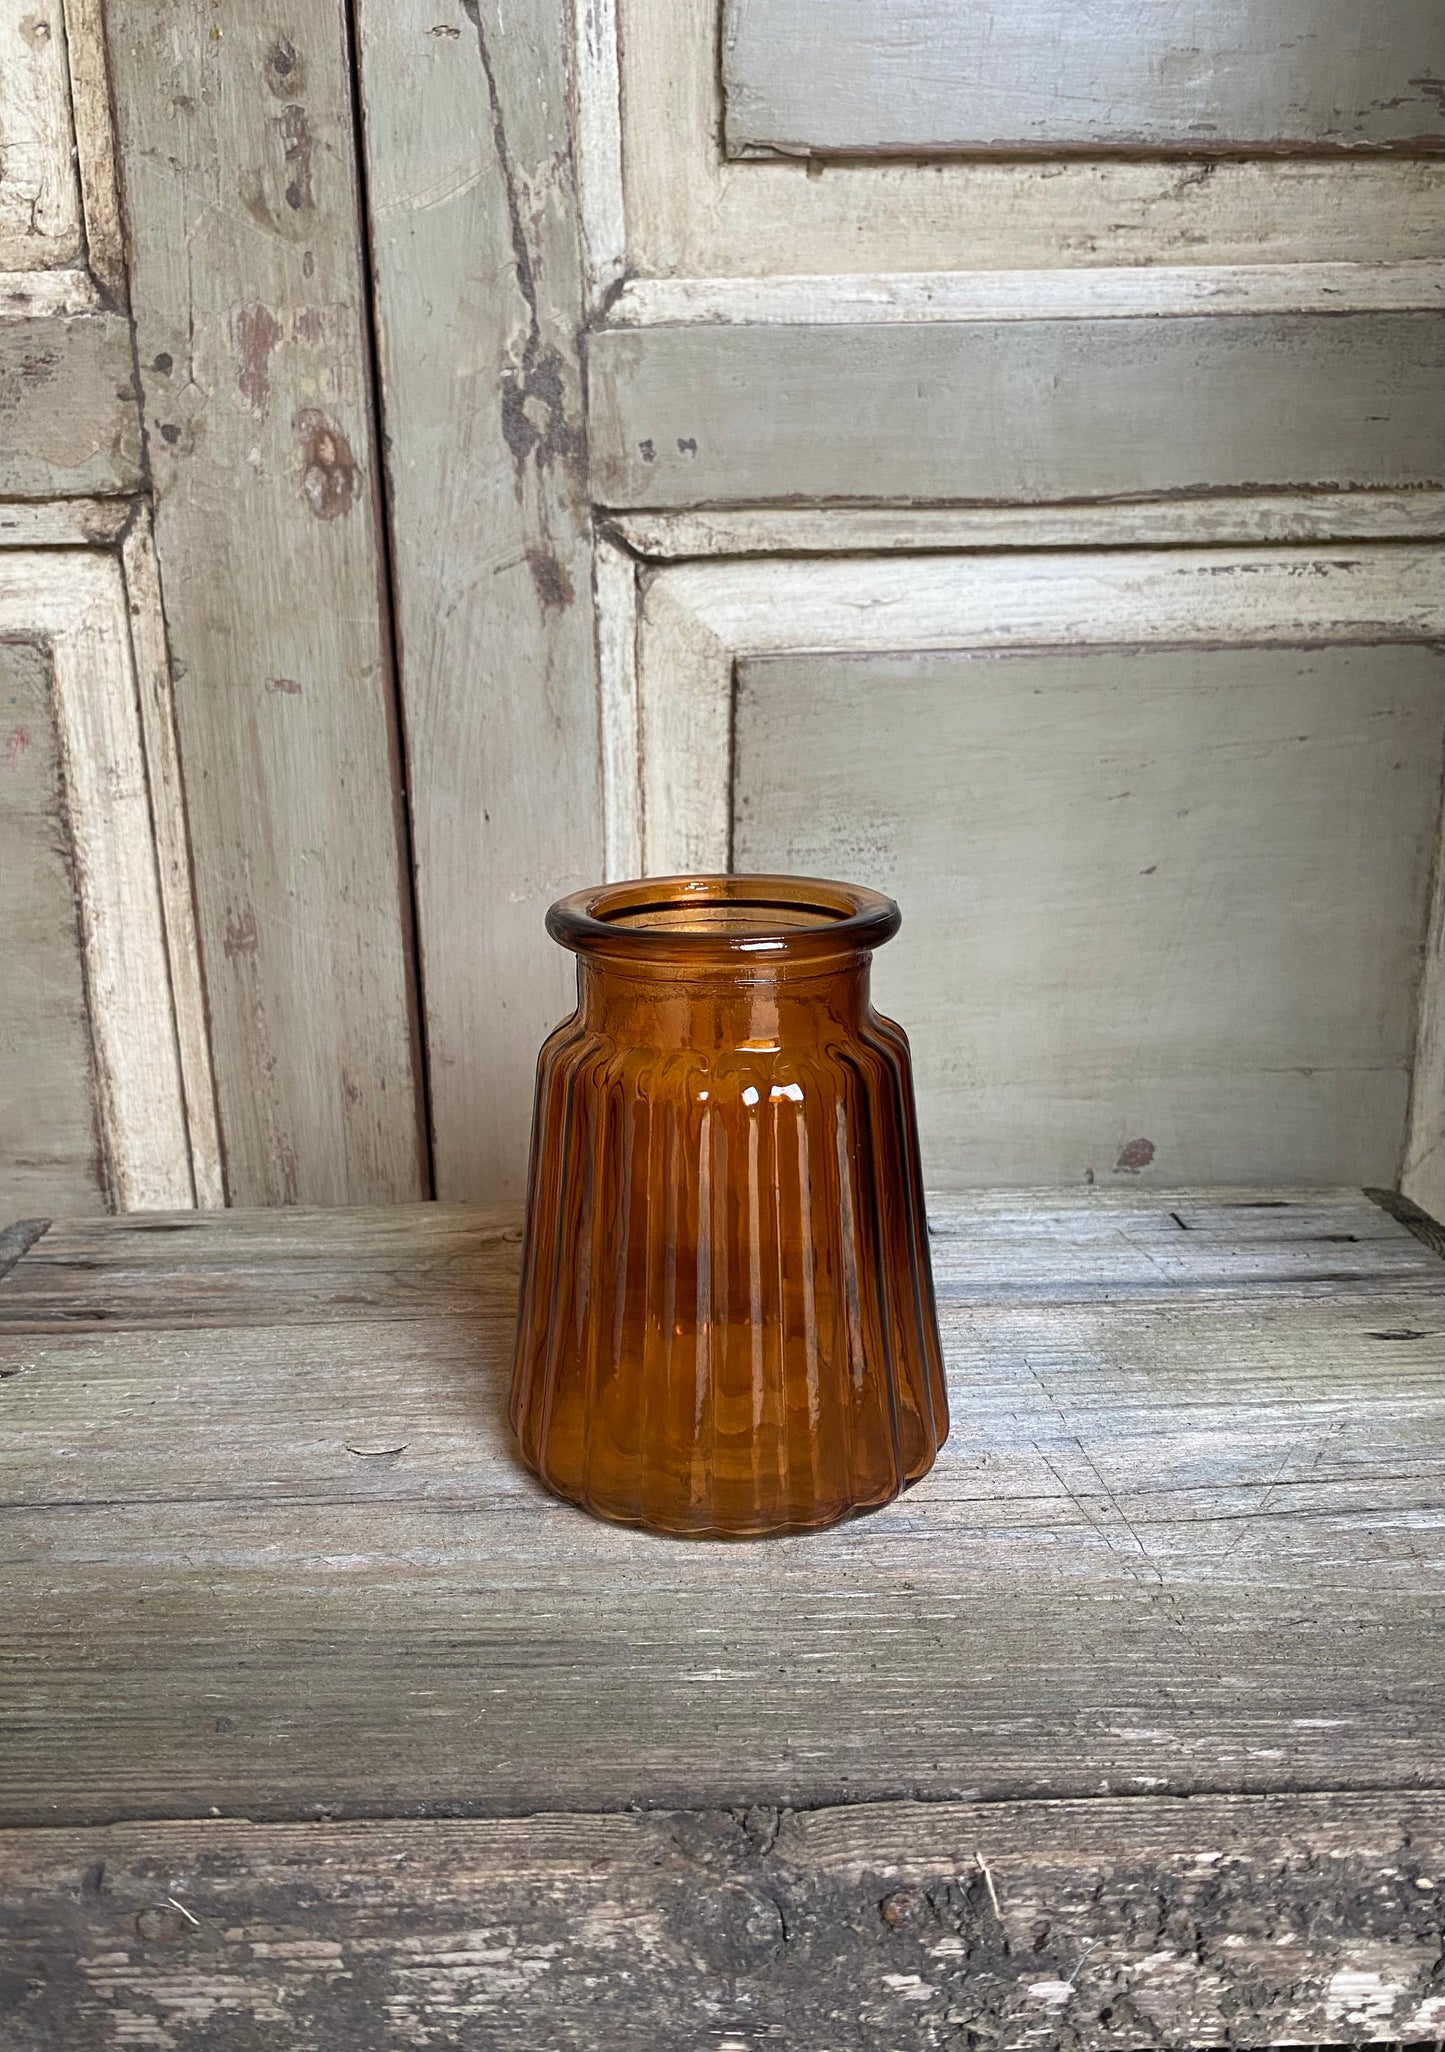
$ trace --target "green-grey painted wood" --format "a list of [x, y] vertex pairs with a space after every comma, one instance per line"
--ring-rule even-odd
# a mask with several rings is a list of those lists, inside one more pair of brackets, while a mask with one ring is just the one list
[[3, 965], [0, 969], [0, 1224], [24, 1213], [105, 1209], [106, 1194], [81, 938], [71, 867], [70, 841], [46, 651], [34, 643], [0, 641], [0, 933], [3, 937]]
[[1392, 1182], [1404, 1135], [1445, 741], [1445, 673], [1438, 653], [1425, 646], [1342, 646], [747, 658], [737, 666], [733, 856], [736, 868], [844, 876], [887, 890], [905, 907], [904, 931], [875, 961], [876, 1000], [913, 1039], [926, 1171], [938, 1185], [1071, 1182], [1133, 1174], [1175, 1182]]
[[800, 325], [728, 324], [601, 330], [590, 341], [590, 435], [595, 493], [607, 505], [668, 507], [777, 500], [1023, 502], [1208, 491], [1427, 484], [1445, 473], [1445, 325], [1436, 314], [1409, 312]]
[[365, 1202], [420, 1197], [429, 1184], [418, 1087], [410, 917], [369, 379], [347, 11], [337, 0], [302, 11], [279, 0], [240, 0], [220, 20], [204, 9], [158, 10], [144, 0], [110, 0], [106, 23], [129, 238], [131, 298], [155, 496], [155, 523], [229, 1196], [236, 1202]]
[[602, 875], [602, 842], [592, 618], [591, 540], [576, 335], [581, 321], [580, 260], [565, 69], [569, 29], [559, 0], [439, 0], [424, 22], [387, 0], [362, 0], [357, 12], [382, 391], [389, 451], [392, 545], [437, 1195], [494, 1199], [523, 1193], [535, 1048], [571, 1006], [572, 965], [544, 934], [546, 905]]
[[1239, 151], [1439, 148], [1445, 140], [1445, 36], [1434, 0], [1387, 0], [1369, 7], [1347, 0], [1217, 0], [1181, 13], [1174, 0], [1028, 0], [1012, 7], [970, 0], [828, 0], [825, 20], [814, 0], [725, 0], [722, 48], [726, 138], [730, 152], [778, 151], [829, 154], [1104, 150]]
[[389, 1213], [190, 1216], [57, 1223], [1, 1283], [0, 1690], [9, 1738], [0, 1759], [0, 1821], [36, 1823], [209, 1814], [267, 1817], [816, 1802], [905, 1796], [1002, 1798], [1435, 1785], [1442, 1774], [1441, 1598], [1445, 1263], [1359, 1194], [1146, 1192], [935, 1200], [931, 1222], [955, 1430], [936, 1472], [889, 1510], [817, 1538], [734, 1547], [663, 1540], [599, 1524], [546, 1498], [511, 1458], [503, 1413], [519, 1262], [515, 1223], [447, 1207]]
[[94, 313], [0, 318], [0, 498], [32, 499], [135, 492], [143, 482], [140, 411], [136, 401], [130, 329], [122, 314]]

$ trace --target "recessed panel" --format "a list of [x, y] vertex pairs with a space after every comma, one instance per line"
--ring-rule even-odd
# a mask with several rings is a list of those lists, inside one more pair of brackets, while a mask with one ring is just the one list
[[64, 11], [60, 0], [0, 0], [0, 272], [43, 269], [72, 262], [83, 254], [80, 194], [76, 164]]
[[89, 1019], [65, 794], [61, 778], [47, 651], [40, 643], [0, 640], [0, 932], [4, 939], [5, 967], [0, 979], [0, 1224], [20, 1215], [103, 1208], [105, 1203]]
[[600, 330], [589, 342], [593, 490], [609, 506], [685, 507], [818, 499], [841, 503], [1020, 502], [1295, 488], [1405, 488], [1441, 478], [1445, 325], [1430, 311], [1116, 317], [686, 324]]
[[733, 867], [809, 872], [882, 887], [901, 901], [904, 931], [876, 960], [876, 999], [909, 1029], [915, 1055], [926, 1172], [936, 1186], [1129, 1181], [1392, 1183], [1402, 1146], [1445, 725], [1438, 658], [1421, 647], [1107, 649], [1064, 653], [775, 656], [741, 661], [737, 670]]
[[1435, 0], [1389, 0], [1372, 8], [1334, 0], [1126, 0], [825, 0], [726, 0], [722, 45], [728, 151], [836, 154], [1104, 150], [1180, 151], [1439, 147], [1445, 128], [1440, 91], [1441, 21]]

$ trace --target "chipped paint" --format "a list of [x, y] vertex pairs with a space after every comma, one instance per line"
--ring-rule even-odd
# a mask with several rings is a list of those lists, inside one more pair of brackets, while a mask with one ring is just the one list
[[329, 522], [350, 513], [355, 498], [358, 467], [349, 441], [335, 421], [319, 408], [304, 408], [297, 413], [292, 424], [298, 439], [301, 463], [301, 491], [309, 507], [318, 519]]
[[1151, 1165], [1155, 1157], [1156, 1149], [1152, 1141], [1144, 1136], [1126, 1141], [1121, 1148], [1115, 1164], [1115, 1173], [1137, 1174]]
[[282, 328], [269, 307], [260, 302], [251, 302], [235, 309], [231, 322], [232, 346], [238, 362], [237, 386], [252, 411], [258, 418], [265, 418], [271, 395], [270, 356], [282, 337]]
[[1401, 2002], [1407, 1998], [1409, 1991], [1400, 1983], [1387, 1980], [1381, 1972], [1358, 1969], [1343, 1969], [1333, 1974], [1326, 1985], [1324, 1996], [1326, 2013], [1331, 2021], [1348, 2023], [1355, 2026], [1370, 2026], [1390, 2020]]
[[287, 179], [284, 196], [287, 205], [292, 211], [310, 210], [314, 205], [312, 174], [313, 140], [305, 107], [298, 102], [286, 106], [274, 122], [282, 143]]

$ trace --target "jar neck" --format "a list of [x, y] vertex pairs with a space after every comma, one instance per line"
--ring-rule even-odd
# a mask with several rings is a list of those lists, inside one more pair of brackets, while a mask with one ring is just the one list
[[871, 954], [866, 952], [802, 963], [779, 961], [714, 966], [673, 961], [615, 963], [595, 953], [578, 959], [578, 1014], [583, 1026], [621, 1043], [666, 1048], [704, 1047], [773, 1049], [816, 1038], [833, 1022], [841, 1034], [855, 1030], [869, 1014]]

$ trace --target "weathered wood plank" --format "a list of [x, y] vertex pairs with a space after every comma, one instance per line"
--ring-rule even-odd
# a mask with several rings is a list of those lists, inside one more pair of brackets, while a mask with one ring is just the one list
[[1030, 1804], [884, 1804], [781, 1816], [774, 1810], [534, 1817], [518, 1822], [263, 1826], [222, 1822], [0, 1834], [5, 2023], [14, 2052], [99, 2052], [122, 2040], [189, 2052], [262, 2038], [271, 2052], [380, 2052], [401, 2042], [483, 2045], [504, 2052], [606, 2045], [785, 2042], [800, 2052], [866, 2045], [921, 2052], [962, 2031], [1019, 2046], [1109, 2048], [1431, 2037], [1445, 2014], [1434, 1973], [1445, 1847], [1441, 1798], [1424, 1793]]
[[176, 713], [192, 834], [223, 1143], [232, 1198], [250, 1202], [399, 1200], [423, 1193], [427, 1175], [417, 1096], [406, 879], [401, 844], [393, 691], [378, 564], [377, 476], [370, 421], [345, 10], [335, 4], [299, 15], [279, 0], [247, 0], [217, 23], [207, 11], [172, 15], [135, 0], [114, 0], [106, 17], [131, 239], [131, 287], [156, 502], [156, 540], [176, 682]]
[[[496, 1292], [508, 1317], [513, 1307], [521, 1223], [515, 1206], [491, 1209], [429, 1204], [406, 1210], [359, 1207], [328, 1213], [297, 1206], [250, 1214], [152, 1213], [127, 1219], [123, 1238], [91, 1232], [83, 1219], [57, 1220], [53, 1247], [14, 1276], [11, 1289], [0, 1293], [0, 1327], [73, 1330], [77, 1322], [150, 1327], [250, 1325], [416, 1315], [425, 1310], [462, 1315]], [[498, 1242], [512, 1247], [511, 1262], [498, 1265]], [[230, 1230], [232, 1219], [244, 1216], [246, 1231]]]
[[0, 495], [22, 499], [136, 492], [143, 482], [140, 417], [136, 399], [130, 334], [126, 320], [118, 314], [80, 313], [0, 320]]
[[725, 134], [729, 153], [906, 154], [1024, 150], [1050, 154], [1113, 149], [1181, 152], [1440, 148], [1445, 141], [1439, 14], [1431, 0], [1394, 0], [1385, 8], [1364, 11], [1352, 0], [1218, 0], [1181, 18], [1172, 0], [1036, 0], [1012, 9], [979, 6], [972, 0], [832, 0], [824, 37], [811, 0], [725, 0], [722, 35]]
[[132, 501], [102, 498], [77, 498], [34, 502], [10, 501], [0, 505], [0, 547], [111, 547], [120, 543], [135, 513]]
[[522, 1194], [535, 1048], [571, 1005], [571, 966], [543, 932], [547, 903], [600, 877], [603, 861], [590, 551], [577, 336], [582, 306], [581, 258], [566, 79], [567, 9], [556, 0], [498, 7], [490, 0], [447, 0], [426, 15], [362, 0], [359, 33], [383, 401], [391, 454], [390, 493], [437, 1195], [490, 1200]]
[[62, 0], [75, 154], [84, 222], [84, 260], [88, 271], [111, 305], [126, 307], [129, 303], [125, 237], [122, 219], [104, 25], [104, 0]]
[[733, 867], [854, 878], [889, 892], [907, 909], [903, 935], [874, 965], [876, 1002], [911, 1034], [926, 1172], [936, 1184], [1073, 1182], [1128, 1174], [1186, 1182], [1392, 1182], [1405, 1138], [1415, 1037], [1414, 980], [1426, 928], [1445, 742], [1441, 658], [1429, 647], [1198, 648], [1013, 655], [771, 656], [739, 662], [733, 720]]
[[[149, 1214], [112, 1220], [60, 1219], [0, 1294], [0, 1330], [73, 1332], [78, 1325], [172, 1328], [411, 1317], [423, 1312], [468, 1317], [492, 1305], [505, 1325], [513, 1310], [522, 1229], [516, 1208], [431, 1204], [406, 1210], [353, 1208], [342, 1213], [293, 1208], [250, 1214]], [[1044, 1304], [1221, 1296], [1243, 1291], [1293, 1297], [1346, 1290], [1353, 1295], [1425, 1288], [1445, 1277], [1390, 1216], [1349, 1189], [1260, 1193], [1258, 1189], [1175, 1191], [1122, 1179], [1112, 1186], [1070, 1191], [972, 1190], [964, 1198], [934, 1193], [929, 1218], [935, 1276], [948, 1300], [961, 1304], [1025, 1298]]]
[[1366, 313], [1437, 310], [1445, 305], [1445, 277], [1434, 262], [1170, 264], [1061, 268], [957, 269], [727, 277], [636, 276], [622, 282], [606, 303], [606, 326], [630, 327], [689, 323], [908, 324], [988, 319], [1019, 320]]
[[1440, 479], [1445, 432], [1445, 325], [1434, 312], [864, 323], [807, 326], [768, 322], [599, 329], [589, 340], [593, 490], [607, 506], [675, 507], [818, 497], [842, 502], [1090, 499], [1127, 495], [1427, 485]]
[[[667, 561], [714, 556], [849, 554], [1011, 548], [1165, 547], [1223, 543], [1303, 543], [1318, 540], [1421, 540], [1445, 536], [1445, 502], [1437, 491], [1406, 491], [1198, 496], [1184, 499], [1045, 506], [877, 509], [774, 507], [620, 514], [606, 522], [606, 535], [645, 561]], [[8, 515], [0, 510], [0, 535]]]
[[194, 1193], [198, 1204], [218, 1208], [226, 1199], [207, 1008], [195, 914], [195, 883], [174, 716], [173, 683], [149, 506], [134, 507], [120, 550], [155, 847], [156, 871], [165, 930], [177, 1054], [181, 1073]]
[[[0, 1814], [9, 1822], [194, 1814], [370, 1813], [883, 1798], [1416, 1786], [1440, 1775], [1439, 1603], [1430, 1568], [1442, 1555], [1445, 1263], [1362, 1199], [1154, 1197], [1135, 1191], [1026, 1205], [1017, 1198], [935, 1203], [935, 1245], [956, 1431], [935, 1473], [891, 1510], [819, 1539], [739, 1549], [665, 1541], [600, 1525], [546, 1499], [511, 1459], [502, 1415], [519, 1251], [505, 1224], [446, 1209], [329, 1222], [219, 1215], [171, 1232], [141, 1221], [55, 1226], [1, 1284], [0, 1400], [14, 1432], [4, 1466], [2, 1659], [12, 1738], [0, 1763]], [[57, 1287], [81, 1285], [66, 1323]]]
[[36, 643], [0, 640], [0, 929], [5, 937], [5, 966], [0, 978], [0, 1212], [6, 1220], [22, 1213], [105, 1209], [106, 1184], [66, 804], [62, 785], [48, 652]]

